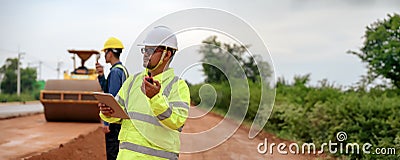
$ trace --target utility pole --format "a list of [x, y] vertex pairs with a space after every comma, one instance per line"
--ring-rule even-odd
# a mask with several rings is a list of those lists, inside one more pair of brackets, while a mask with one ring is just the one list
[[5, 75], [0, 73], [0, 93], [2, 93], [1, 87], [1, 83], [3, 79], [4, 76]]
[[18, 55], [17, 70], [17, 95], [20, 96], [21, 86], [21, 82], [20, 67], [20, 60], [22, 55], [26, 53], [22, 52], [20, 52], [19, 46], [18, 48]]
[[38, 80], [41, 80], [42, 69], [42, 65], [43, 61], [39, 61], [39, 76]]
[[62, 61], [58, 61], [57, 64], [57, 70], [56, 68], [57, 72], [57, 79], [59, 79], [60, 71], [61, 69], [60, 68], [62, 64]]

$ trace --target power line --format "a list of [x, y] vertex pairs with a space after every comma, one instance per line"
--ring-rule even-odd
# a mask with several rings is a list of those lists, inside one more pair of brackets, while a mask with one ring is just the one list
[[47, 67], [48, 68], [56, 71], [57, 69], [58, 68], [54, 67], [46, 62], [40, 59], [35, 56], [34, 56], [31, 54], [27, 54], [28, 56], [34, 59], [36, 59], [36, 61], [43, 64], [43, 66]]
[[[59, 60], [57, 62], [53, 62], [56, 64], [52, 64], [46, 61], [44, 61], [33, 54], [28, 54], [25, 52], [23, 52], [24, 57], [26, 57], [25, 59], [29, 61], [25, 61], [25, 65], [27, 63], [28, 66], [26, 67], [30, 67], [32, 64], [39, 65], [35, 67], [38, 71], [38, 75], [39, 81], [42, 77], [43, 69], [43, 65], [44, 67], [57, 72], [57, 78], [58, 76], [59, 78], [62, 67], [63, 62]], [[11, 55], [15, 55], [11, 58], [15, 58], [14, 57], [18, 59], [20, 63], [22, 58], [21, 55], [22, 52], [15, 51], [7, 49], [1, 48], [0, 47], [0, 52], [2, 57], [8, 57]], [[4, 51], [4, 55], [3, 53]]]
[[[26, 67], [30, 68], [34, 68], [38, 70], [37, 74], [38, 76], [38, 78], [36, 79], [41, 80], [42, 71], [42, 67], [43, 61], [39, 61], [41, 60], [38, 61], [28, 62], [28, 66]], [[38, 64], [38, 66], [31, 67], [31, 64]]]
[[6, 49], [0, 48], [0, 52], [1, 51], [7, 52], [18, 53], [18, 51], [15, 51]]

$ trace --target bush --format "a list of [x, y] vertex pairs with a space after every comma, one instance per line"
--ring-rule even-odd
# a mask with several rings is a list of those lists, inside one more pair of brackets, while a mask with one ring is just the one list
[[[336, 137], [337, 132], [343, 131], [347, 133], [348, 138], [345, 142], [362, 144], [367, 143], [371, 143], [374, 148], [379, 147], [396, 147], [397, 152], [400, 150], [398, 138], [400, 134], [400, 96], [398, 90], [393, 90], [389, 89], [385, 90], [373, 88], [368, 92], [342, 91], [338, 88], [330, 87], [325, 88], [284, 85], [277, 88], [277, 96], [274, 111], [269, 121], [267, 130], [275, 133], [280, 137], [301, 142], [312, 142], [318, 146], [325, 142], [326, 144], [330, 141], [337, 142]], [[348, 158], [385, 159], [396, 159], [396, 155], [389, 156], [366, 154], [350, 154]]]
[[0, 100], [2, 103], [9, 102], [24, 102], [28, 101], [39, 100], [40, 96], [40, 92], [38, 91], [34, 93], [21, 93], [20, 97], [19, 95], [18, 97], [17, 94], [0, 94]]
[[[228, 84], [221, 84], [211, 83], [209, 84], [199, 84], [193, 85], [190, 87], [191, 99], [193, 104], [195, 105], [199, 105], [201, 101], [201, 98], [208, 101], [203, 101], [201, 105], [198, 107], [202, 107], [206, 108], [215, 106], [219, 106], [212, 109], [218, 109], [218, 112], [223, 112], [224, 115], [228, 111], [231, 98], [230, 93], [231, 93], [230, 88]], [[207, 85], [211, 85], [214, 89], [216, 93], [216, 99], [215, 104], [212, 104], [212, 99], [214, 99], [214, 92], [211, 91], [211, 88], [207, 87]], [[201, 89], [205, 89], [204, 90], [200, 90], [202, 86], [206, 87]], [[202, 93], [199, 95], [200, 91]], [[200, 95], [202, 96], [204, 97], [200, 97]]]
[[[325, 80], [322, 85], [318, 87], [306, 86], [307, 81], [307, 77], [298, 77], [293, 84], [281, 83], [278, 82], [275, 105], [271, 116], [268, 123], [264, 129], [275, 134], [279, 137], [300, 142], [308, 143], [312, 142], [317, 146], [330, 141], [337, 142], [336, 135], [339, 131], [347, 132], [348, 138], [343, 142], [352, 143], [357, 143], [361, 146], [365, 143], [369, 143], [373, 145], [373, 149], [378, 147], [395, 148], [398, 155], [390, 155], [354, 154], [344, 155], [349, 158], [354, 159], [398, 159], [400, 148], [400, 91], [395, 89], [372, 88], [368, 91], [362, 90], [352, 90], [344, 91], [340, 88], [327, 84]], [[219, 110], [227, 111], [230, 103], [230, 90], [228, 84], [212, 84], [217, 93], [217, 99], [215, 107]], [[246, 117], [246, 121], [252, 121], [257, 113], [258, 106], [261, 92], [259, 84], [249, 82], [250, 92], [251, 94], [249, 108]], [[190, 87], [191, 95], [194, 104], [200, 103], [200, 99], [198, 95], [198, 91], [203, 84], [198, 84]], [[336, 154], [336, 156], [344, 156], [342, 155]]]
[[[207, 88], [203, 91], [199, 90], [203, 86], [211, 85], [215, 90], [217, 96], [216, 100], [215, 105], [211, 104], [208, 102], [203, 101], [201, 107], [211, 107], [216, 106], [212, 109], [219, 112], [222, 111], [225, 115], [228, 110], [232, 99], [232, 106], [237, 107], [241, 107], [247, 105], [246, 101], [247, 97], [242, 96], [242, 94], [234, 95], [234, 97], [231, 97], [231, 92], [230, 85], [226, 83], [210, 83], [206, 85], [204, 84], [198, 84], [190, 86], [191, 100], [194, 105], [199, 105], [202, 99], [206, 100], [213, 99], [213, 93]], [[260, 84], [249, 81], [249, 91], [250, 93], [248, 110], [245, 119], [249, 121], [254, 119], [257, 112], [260, 100], [261, 94], [261, 89]], [[202, 97], [198, 96], [200, 91], [201, 93]], [[242, 87], [241, 85], [236, 87]], [[240, 114], [235, 116], [241, 116]]]

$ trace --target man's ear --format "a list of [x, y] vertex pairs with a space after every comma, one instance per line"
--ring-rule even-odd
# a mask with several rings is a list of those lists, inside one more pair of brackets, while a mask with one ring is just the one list
[[165, 57], [164, 56], [164, 61], [166, 61], [170, 60], [171, 56], [172, 56], [172, 52], [171, 51], [167, 51]]

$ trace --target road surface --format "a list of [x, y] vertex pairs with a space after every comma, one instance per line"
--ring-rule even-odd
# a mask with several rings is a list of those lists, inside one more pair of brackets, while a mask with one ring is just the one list
[[[0, 135], [0, 155], [1, 159], [13, 159], [27, 157], [47, 151], [55, 148], [59, 148], [61, 144], [65, 144], [70, 141], [82, 135], [85, 135], [89, 133], [94, 131], [100, 127], [100, 123], [73, 123], [51, 122], [46, 122], [43, 114], [37, 114], [39, 115], [28, 116], [16, 118], [1, 120], [0, 123], [0, 129], [2, 133]], [[104, 139], [98, 139], [103, 141], [104, 144]]]
[[39, 113], [43, 113], [43, 107], [41, 103], [37, 101], [33, 102], [27, 102], [26, 104], [16, 103], [6, 103], [0, 104], [0, 119], [2, 119], [16, 117], [27, 115], [35, 114]]
[[[104, 135], [100, 127], [101, 123], [68, 123], [46, 122], [43, 113], [34, 115], [0, 120], [0, 129], [2, 132], [0, 135], [0, 155], [1, 159], [13, 159], [28, 158], [30, 160], [43, 159], [41, 160], [62, 159], [105, 159], [105, 150]], [[201, 152], [193, 153], [181, 153], [179, 159], [184, 160], [227, 159], [249, 160], [254, 159], [301, 159], [315, 159], [319, 157], [312, 155], [283, 155], [279, 154], [274, 147], [274, 154], [261, 154], [257, 152], [257, 148], [258, 144], [264, 142], [264, 138], [268, 138], [268, 143], [284, 143], [288, 145], [291, 142], [279, 139], [270, 134], [266, 133], [261, 134], [254, 139], [248, 139], [248, 129], [242, 126], [226, 141], [220, 145]], [[200, 118], [192, 118], [188, 120], [184, 128], [183, 133], [198, 133], [206, 131], [214, 127], [220, 123], [223, 117], [210, 113]], [[182, 144], [182, 148], [188, 149], [188, 147], [195, 148], [201, 145], [212, 143], [215, 141], [215, 137], [211, 136], [205, 137], [198, 136], [194, 137], [181, 136]], [[13, 111], [20, 113], [30, 111], [39, 111], [40, 107], [33, 105], [13, 106]], [[192, 107], [190, 110], [190, 115], [197, 115], [206, 114], [202, 110]], [[229, 123], [225, 123], [219, 127], [226, 129], [235, 126], [233, 122]], [[1, 113], [10, 113], [10, 111], [4, 111], [6, 106], [0, 106]]]
[[[256, 138], [252, 139], [248, 139], [248, 128], [242, 126], [226, 141], [220, 145], [216, 147], [199, 153], [181, 154], [179, 159], [184, 160], [202, 160], [217, 159], [252, 160], [260, 160], [264, 159], [275, 160], [286, 160], [291, 159], [302, 160], [315, 159], [318, 157], [311, 155], [303, 155], [299, 154], [295, 155], [291, 154], [285, 155], [279, 154], [275, 146], [273, 149], [273, 154], [262, 154], [258, 153], [257, 148], [258, 144], [264, 142], [264, 138], [267, 138], [269, 144], [276, 143], [274, 144], [285, 143], [288, 147], [291, 142], [282, 140], [277, 138], [272, 135], [267, 133], [259, 134]], [[209, 130], [220, 123], [223, 117], [216, 115], [212, 113], [209, 113], [204, 116], [200, 118], [188, 119], [188, 120], [183, 130], [184, 133], [197, 133]], [[192, 139], [182, 139], [182, 147], [192, 147], [196, 145], [201, 145], [205, 143], [212, 143], [216, 140], [215, 136], [209, 136], [205, 137], [199, 137], [199, 139], [194, 138]], [[194, 107], [192, 107], [190, 111], [190, 115], [203, 115], [205, 112]], [[219, 127], [230, 128], [234, 128], [234, 121], [230, 123], [224, 123]]]

